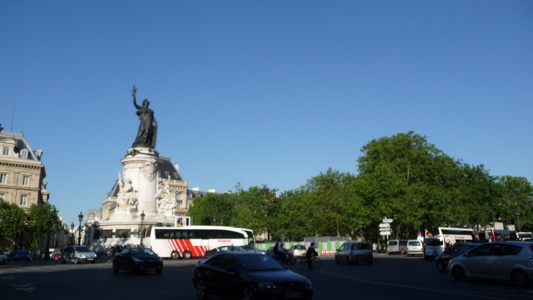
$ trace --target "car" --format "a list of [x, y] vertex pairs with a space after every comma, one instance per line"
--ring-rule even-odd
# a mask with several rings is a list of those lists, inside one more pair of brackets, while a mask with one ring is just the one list
[[292, 245], [288, 251], [289, 252], [291, 256], [298, 258], [305, 257], [307, 251], [304, 245]]
[[1, 249], [0, 251], [0, 264], [4, 264], [3, 265], [7, 264], [7, 257], [3, 251]]
[[367, 242], [347, 242], [342, 244], [340, 248], [336, 250], [335, 257], [335, 262], [338, 264], [342, 262], [345, 262], [349, 264], [357, 264], [360, 262], [366, 262], [369, 264], [373, 264], [373, 256], [372, 249], [371, 245]]
[[149, 271], [153, 271], [157, 274], [161, 274], [163, 269], [163, 262], [162, 258], [157, 255], [154, 251], [148, 248], [140, 248], [126, 248], [121, 252], [115, 255], [112, 265], [113, 272], [118, 274], [119, 270], [125, 270], [132, 274], [139, 273], [143, 273]]
[[423, 246], [423, 255], [425, 260], [427, 260], [431, 258], [435, 258], [440, 254], [444, 252], [444, 244], [443, 242], [440, 238], [436, 237], [427, 237], [429, 238], [425, 238]]
[[402, 255], [406, 253], [407, 249], [407, 244], [408, 240], [388, 240], [387, 244], [388, 254], [390, 255], [396, 253], [402, 254]]
[[204, 258], [207, 258], [212, 256], [218, 253], [225, 252], [248, 252], [248, 251], [241, 247], [237, 246], [219, 246], [219, 247], [206, 251], [204, 255]]
[[406, 256], [423, 255], [423, 246], [421, 241], [417, 240], [408, 240], [407, 243]]
[[290, 270], [271, 257], [260, 253], [246, 252], [224, 252], [198, 262], [195, 266], [192, 280], [199, 300], [209, 299], [211, 295], [217, 295], [224, 298], [237, 297], [241, 299], [312, 299], [313, 289], [309, 279]]
[[62, 254], [60, 253], [55, 253], [52, 255], [52, 259], [55, 260], [61, 260], [62, 258]]
[[31, 262], [32, 260], [31, 256], [30, 251], [26, 250], [18, 250], [16, 251], [12, 251], [7, 257], [8, 260], [11, 261], [17, 262], [18, 261], [22, 261]]
[[445, 272], [447, 268], [449, 261], [453, 258], [462, 254], [475, 247], [479, 245], [478, 243], [457, 243], [447, 249], [446, 248], [444, 252], [437, 256], [435, 260], [437, 268], [440, 272]]
[[504, 242], [492, 242], [479, 245], [469, 250], [463, 254], [451, 259], [448, 266], [448, 273], [454, 277], [457, 281], [464, 281], [472, 279], [485, 279], [509, 281], [513, 282], [516, 286], [525, 287], [531, 285], [533, 278], [533, 242], [513, 241], [506, 241]]
[[79, 263], [86, 262], [95, 263], [97, 259], [97, 255], [86, 246], [68, 246], [63, 251], [61, 262], [64, 264], [68, 262], [72, 262], [76, 264], [81, 264]]
[[249, 245], [244, 245], [246, 246], [241, 246], [241, 248], [248, 252], [254, 252], [263, 253], [265, 252], [253, 246]]

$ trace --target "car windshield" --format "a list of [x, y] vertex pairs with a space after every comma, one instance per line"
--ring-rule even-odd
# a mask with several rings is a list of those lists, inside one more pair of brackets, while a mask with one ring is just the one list
[[351, 248], [352, 250], [369, 249], [370, 249], [370, 244], [364, 243], [356, 243], [358, 244], [353, 244]]
[[239, 256], [238, 258], [244, 270], [249, 271], [256, 271], [277, 270], [284, 270], [284, 268], [275, 260], [269, 256], [265, 255], [251, 255], [247, 256]]
[[77, 247], [76, 250], [76, 252], [90, 252], [90, 250], [86, 247]]
[[156, 255], [156, 253], [151, 250], [152, 249], [146, 248], [131, 248], [130, 251], [133, 255]]
[[420, 242], [418, 241], [409, 241], [408, 244], [410, 246], [420, 246]]
[[301, 250], [305, 250], [305, 247], [302, 245], [296, 245], [292, 247], [294, 248], [292, 249]]

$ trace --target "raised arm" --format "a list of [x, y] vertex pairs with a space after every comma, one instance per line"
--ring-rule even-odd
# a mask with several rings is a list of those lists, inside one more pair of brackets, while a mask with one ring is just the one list
[[139, 109], [140, 107], [141, 106], [137, 105], [136, 100], [136, 94], [137, 88], [136, 90], [135, 84], [132, 89], [133, 105], [134, 103], [135, 108]]

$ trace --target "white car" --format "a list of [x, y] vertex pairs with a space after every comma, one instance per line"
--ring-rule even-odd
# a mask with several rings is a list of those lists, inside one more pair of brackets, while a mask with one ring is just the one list
[[64, 264], [67, 262], [73, 262], [77, 264], [84, 262], [88, 262], [95, 263], [97, 259], [97, 255], [86, 246], [69, 246], [63, 250], [62, 259], [62, 263]]
[[423, 255], [423, 246], [421, 241], [417, 240], [408, 240], [407, 245], [406, 255], [409, 256], [419, 255]]
[[533, 279], [533, 242], [510, 241], [504, 242], [494, 242], [482, 244], [473, 248], [465, 253], [450, 260], [448, 267], [448, 271], [456, 280], [461, 281], [472, 279], [487, 279], [511, 281], [518, 286], [526, 286], [530, 285]]

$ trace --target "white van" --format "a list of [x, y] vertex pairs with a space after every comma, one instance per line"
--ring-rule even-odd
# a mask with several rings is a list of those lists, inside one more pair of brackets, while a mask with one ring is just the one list
[[389, 240], [387, 243], [388, 249], [388, 255], [396, 253], [405, 254], [407, 250], [407, 240]]
[[407, 256], [422, 255], [423, 255], [423, 246], [421, 241], [417, 240], [409, 240], [407, 244], [407, 248], [406, 253]]

